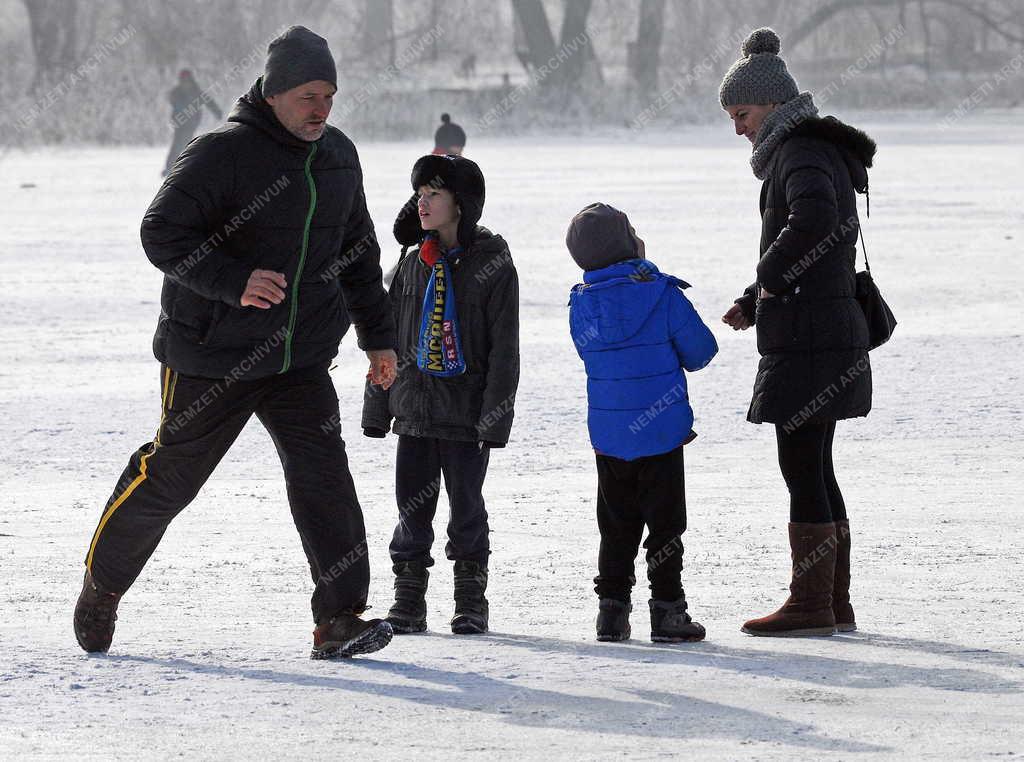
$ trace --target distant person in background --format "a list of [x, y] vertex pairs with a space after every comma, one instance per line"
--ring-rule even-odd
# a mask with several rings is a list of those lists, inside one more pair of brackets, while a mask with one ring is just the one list
[[449, 113], [442, 113], [441, 118], [442, 123], [435, 133], [433, 155], [452, 155], [461, 156], [466, 142], [466, 134], [462, 127], [452, 122]]
[[163, 176], [167, 176], [178, 157], [195, 134], [200, 124], [202, 107], [205, 105], [218, 121], [222, 118], [222, 111], [209, 95], [200, 88], [189, 69], [182, 69], [179, 74], [179, 82], [169, 93], [169, 98], [172, 108], [171, 122], [174, 128], [172, 143], [167, 156]]
[[463, 58], [460, 63], [458, 72], [460, 77], [465, 78], [473, 78], [476, 74], [476, 66], [477, 58], [475, 53], [470, 53]]
[[742, 631], [758, 636], [810, 636], [857, 629], [850, 599], [850, 530], [846, 507], [834, 471], [832, 450], [837, 421], [868, 415], [872, 400], [872, 378], [868, 355], [869, 327], [856, 297], [855, 259], [859, 225], [856, 206], [856, 192], [866, 192], [876, 145], [866, 134], [831, 117], [820, 118], [810, 92], [801, 93], [780, 54], [780, 40], [772, 29], [754, 30], [742, 45], [743, 56], [729, 69], [720, 86], [720, 102], [734, 123], [736, 133], [752, 142], [751, 168], [762, 182], [760, 255], [755, 280], [721, 318], [736, 331], [755, 325], [760, 359], [747, 421], [775, 424], [778, 460], [790, 497], [789, 539], [792, 563], [790, 595], [779, 611], [745, 622]]

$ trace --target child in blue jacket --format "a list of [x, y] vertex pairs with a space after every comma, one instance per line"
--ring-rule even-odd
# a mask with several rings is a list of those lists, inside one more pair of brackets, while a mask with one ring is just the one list
[[570, 331], [587, 373], [588, 427], [596, 456], [599, 484], [597, 510], [601, 540], [595, 590], [600, 598], [597, 632], [598, 641], [621, 641], [630, 637], [631, 590], [635, 583], [634, 564], [645, 525], [649, 535], [644, 543], [650, 587], [651, 639], [655, 642], [702, 641], [706, 630], [690, 617], [681, 581], [683, 545], [680, 538], [686, 527], [683, 445], [694, 438], [685, 372], [703, 369], [719, 351], [715, 339], [682, 291], [689, 284], [663, 273], [645, 257], [644, 246], [624, 213], [603, 203], [588, 205], [572, 219], [565, 242], [575, 262], [585, 271], [583, 283], [574, 287], [570, 297]]

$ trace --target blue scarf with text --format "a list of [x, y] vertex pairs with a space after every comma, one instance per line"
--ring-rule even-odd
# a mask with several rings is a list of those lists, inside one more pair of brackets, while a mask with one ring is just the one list
[[423, 373], [440, 377], [451, 377], [465, 373], [466, 366], [462, 350], [454, 289], [447, 255], [459, 251], [442, 252], [434, 237], [428, 237], [421, 247], [420, 258], [433, 269], [428, 280], [423, 302], [417, 354], [417, 365]]

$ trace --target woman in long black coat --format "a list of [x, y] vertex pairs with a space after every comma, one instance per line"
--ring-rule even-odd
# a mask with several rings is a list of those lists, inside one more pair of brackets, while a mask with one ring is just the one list
[[753, 635], [824, 635], [856, 629], [849, 597], [850, 532], [846, 508], [833, 468], [832, 447], [837, 421], [868, 415], [872, 394], [867, 323], [855, 297], [856, 244], [859, 231], [855, 194], [867, 191], [867, 170], [873, 159], [876, 144], [866, 135], [832, 117], [819, 118], [810, 92], [800, 93], [779, 55], [780, 40], [771, 29], [758, 29], [743, 43], [743, 55], [726, 74], [720, 89], [720, 102], [734, 122], [736, 133], [753, 143], [751, 163], [755, 175], [763, 181], [760, 199], [762, 234], [755, 280], [722, 318], [737, 331], [755, 325], [760, 361], [747, 420], [756, 423], [773, 423], [776, 430], [780, 468], [790, 493], [789, 537], [792, 556], [791, 596], [774, 614], [746, 622], [742, 630]]

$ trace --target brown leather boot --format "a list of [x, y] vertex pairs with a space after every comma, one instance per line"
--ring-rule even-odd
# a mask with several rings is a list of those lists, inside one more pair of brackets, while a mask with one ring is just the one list
[[834, 634], [835, 619], [832, 609], [832, 594], [836, 569], [836, 528], [834, 522], [824, 523], [789, 523], [789, 532], [792, 560], [791, 594], [784, 605], [773, 614], [746, 622], [742, 628], [745, 633], [758, 636], [793, 637]]
[[856, 630], [856, 625], [854, 611], [850, 602], [849, 590], [850, 586], [850, 560], [851, 542], [849, 524], [848, 520], [835, 522], [837, 543], [836, 550], [836, 565], [832, 607], [836, 622], [836, 629], [840, 632], [848, 632]]

